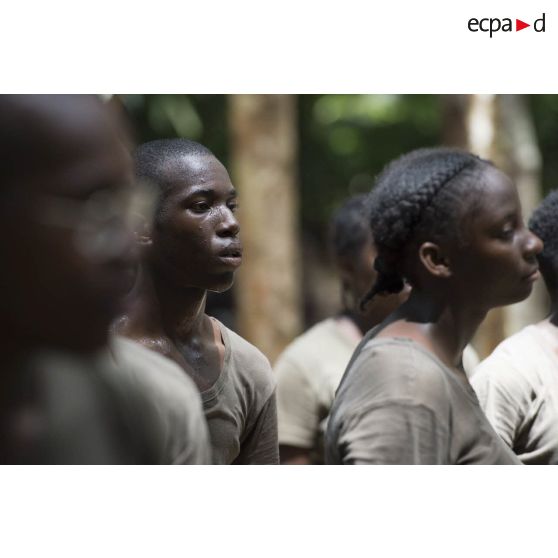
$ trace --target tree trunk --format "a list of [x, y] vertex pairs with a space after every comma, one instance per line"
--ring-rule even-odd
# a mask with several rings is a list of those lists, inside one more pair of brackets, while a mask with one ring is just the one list
[[272, 362], [290, 341], [301, 331], [302, 319], [299, 225], [298, 220], [298, 196], [296, 180], [297, 151], [296, 98], [290, 95], [232, 95], [229, 99], [230, 126], [232, 137], [231, 162], [233, 181], [239, 193], [241, 234], [244, 246], [244, 262], [238, 273], [235, 288], [237, 319], [240, 334], [258, 347]]

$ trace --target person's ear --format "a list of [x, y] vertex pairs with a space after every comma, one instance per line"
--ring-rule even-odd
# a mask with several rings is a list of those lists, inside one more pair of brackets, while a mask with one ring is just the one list
[[437, 244], [430, 242], [424, 242], [419, 248], [419, 257], [422, 264], [431, 275], [438, 278], [448, 278], [452, 275], [452, 271], [450, 267], [450, 261], [443, 249]]

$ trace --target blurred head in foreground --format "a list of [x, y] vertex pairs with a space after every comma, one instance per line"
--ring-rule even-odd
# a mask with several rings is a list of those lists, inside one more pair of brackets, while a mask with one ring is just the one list
[[24, 95], [0, 97], [0, 149], [2, 153], [0, 164], [0, 260], [2, 264], [0, 306], [3, 339], [17, 350], [33, 347], [48, 347], [80, 352], [94, 351], [106, 343], [108, 325], [118, 310], [119, 300], [129, 285], [129, 268], [133, 265], [131, 236], [124, 223], [131, 176], [131, 164], [118, 127], [100, 101], [95, 96], [47, 96]]

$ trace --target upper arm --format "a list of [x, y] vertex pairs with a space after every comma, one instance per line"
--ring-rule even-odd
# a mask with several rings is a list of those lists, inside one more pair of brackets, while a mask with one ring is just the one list
[[302, 448], [311, 448], [314, 444], [320, 421], [318, 396], [308, 377], [307, 371], [294, 360], [289, 358], [279, 359], [274, 371], [277, 379], [277, 400], [279, 428], [279, 439], [281, 444], [289, 445]]
[[516, 435], [527, 412], [529, 403], [526, 394], [529, 390], [521, 376], [508, 359], [496, 355], [492, 355], [478, 366], [471, 380], [472, 385], [478, 397], [481, 407], [492, 426], [509, 447], [513, 448]]
[[279, 464], [278, 434], [277, 427], [277, 409], [275, 393], [273, 393], [264, 405], [259, 414], [253, 426], [246, 436], [241, 442], [241, 449], [239, 454], [233, 464]]
[[433, 410], [424, 405], [394, 401], [368, 408], [351, 416], [340, 432], [338, 442], [343, 463], [348, 464], [438, 464], [447, 463], [449, 454], [449, 438], [447, 430]]

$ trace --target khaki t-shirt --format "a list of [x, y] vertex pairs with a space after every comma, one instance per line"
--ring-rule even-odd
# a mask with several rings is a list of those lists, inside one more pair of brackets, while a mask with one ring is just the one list
[[138, 411], [149, 415], [157, 434], [154, 440], [158, 464], [211, 464], [211, 450], [207, 425], [204, 415], [200, 395], [194, 383], [179, 366], [169, 359], [153, 351], [147, 349], [138, 343], [120, 336], [112, 338], [112, 352], [119, 369], [114, 381], [137, 393]]
[[487, 359], [478, 366], [472, 380], [473, 387], [477, 393], [481, 406], [495, 430], [514, 451], [525, 464], [558, 464], [558, 329], [547, 320], [538, 324], [529, 326], [502, 342]]
[[332, 407], [326, 437], [326, 462], [332, 464], [517, 464], [521, 463], [493, 430], [483, 413], [476, 397], [466, 378], [444, 366], [434, 355], [412, 340], [401, 338], [387, 338], [373, 339], [374, 329], [365, 338], [357, 349], [341, 382]]
[[218, 379], [212, 387], [201, 394], [211, 439], [213, 464], [279, 464], [277, 432], [277, 412], [275, 394], [276, 384], [268, 360], [259, 350], [216, 320], [219, 326], [225, 349], [223, 369]]
[[328, 415], [337, 388], [358, 341], [339, 326], [335, 318], [329, 318], [315, 325], [291, 343], [279, 357], [274, 367], [274, 372], [277, 379], [277, 393], [279, 432], [279, 443], [314, 450], [312, 461], [316, 463], [324, 462], [321, 450], [323, 446], [323, 421]]
[[[359, 341], [357, 335], [351, 335], [341, 326], [336, 318], [329, 318], [317, 324], [293, 341], [279, 357], [274, 367], [278, 385], [277, 392], [279, 431], [279, 443], [301, 448], [312, 449], [312, 462], [316, 464], [323, 463], [323, 436], [325, 429], [325, 421], [330, 411], [339, 383]], [[472, 347], [467, 346], [463, 355], [463, 364], [468, 375], [478, 363], [478, 357]]]

